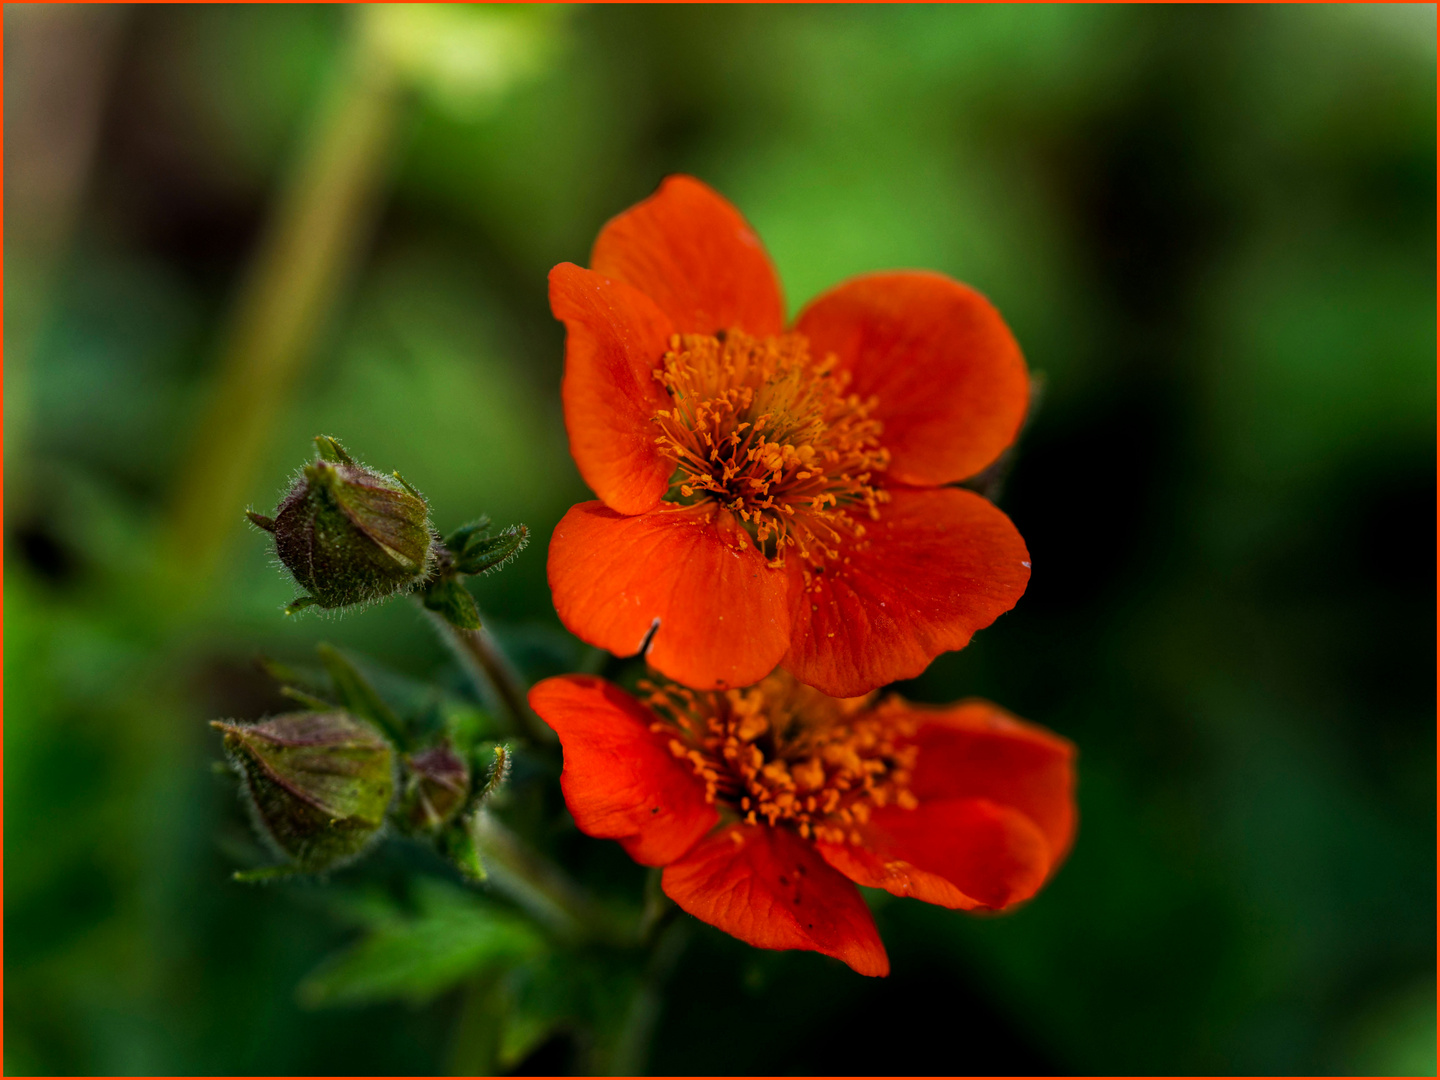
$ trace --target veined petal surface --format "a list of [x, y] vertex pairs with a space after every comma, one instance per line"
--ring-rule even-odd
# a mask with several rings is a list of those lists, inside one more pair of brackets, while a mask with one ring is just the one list
[[824, 861], [812, 845], [787, 829], [735, 824], [716, 831], [663, 873], [662, 888], [683, 910], [761, 949], [809, 949], [840, 959], [862, 975], [881, 976], [889, 973], [889, 962], [870, 913], [854, 884]]
[[624, 657], [636, 654], [654, 627], [647, 658], [656, 669], [674, 680], [699, 689], [720, 689], [753, 684], [772, 671], [786, 651], [790, 632], [789, 577], [771, 567], [727, 511], [714, 506], [679, 507], [668, 503], [645, 515], [626, 517], [594, 501], [573, 506], [556, 528], [549, 550], [548, 576], [557, 613], [568, 629], [589, 643]]
[[718, 822], [718, 813], [705, 799], [704, 788], [688, 766], [671, 755], [665, 738], [649, 728], [656, 719], [649, 709], [623, 690], [595, 676], [567, 675], [544, 680], [529, 691], [530, 706], [560, 737], [564, 761], [560, 787], [578, 827], [590, 836], [620, 840], [637, 863], [660, 867], [683, 855]]
[[596, 240], [590, 266], [600, 273], [633, 286], [651, 298], [673, 321], [679, 333], [711, 334], [737, 327], [758, 338], [783, 332], [786, 313], [779, 281], [761, 240], [735, 207], [708, 186], [693, 177], [678, 175], [667, 178], [655, 194], [607, 222]]
[[627, 285], [565, 262], [550, 271], [551, 309], [567, 328], [565, 372], [560, 391], [571, 452], [584, 481], [614, 511], [634, 515], [654, 508], [665, 494], [675, 465], [659, 452], [653, 416], [670, 405], [668, 395], [653, 374], [665, 351], [674, 326], [649, 298]]
[[866, 522], [866, 534], [843, 561], [833, 560], [802, 586], [800, 560], [792, 560], [791, 573], [798, 578], [793, 592], [792, 640], [782, 665], [803, 681], [834, 697], [858, 696], [892, 681], [918, 676], [939, 653], [965, 647], [973, 634], [1012, 607], [1023, 593], [1030, 575], [1028, 550], [1009, 518], [988, 501], [968, 490], [942, 489], [895, 489], [878, 522]]
[[867, 275], [846, 281], [812, 301], [797, 319], [796, 329], [807, 336], [815, 355], [833, 353], [854, 378], [850, 389], [862, 398], [876, 398], [873, 416], [884, 424], [883, 442], [892, 454], [888, 475], [893, 481], [918, 486], [941, 485], [970, 477], [992, 463], [1015, 438], [1029, 405], [1029, 377], [1018, 344], [995, 308], [978, 292], [945, 276], [927, 272], [896, 272]]

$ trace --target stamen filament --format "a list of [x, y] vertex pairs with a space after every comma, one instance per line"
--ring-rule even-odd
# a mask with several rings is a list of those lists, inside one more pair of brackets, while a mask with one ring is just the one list
[[916, 802], [908, 787], [918, 750], [909, 740], [915, 729], [909, 717], [886, 704], [873, 705], [873, 695], [857, 699], [830, 699], [780, 671], [747, 690], [701, 693], [676, 685], [641, 684], [658, 719], [651, 729], [668, 736], [671, 753], [688, 764], [705, 785], [707, 800], [729, 808], [738, 818], [752, 824], [792, 825], [804, 836], [836, 842], [854, 842], [874, 809], [890, 805], [912, 808]]
[[676, 335], [655, 374], [671, 397], [673, 408], [660, 410], [653, 419], [660, 431], [655, 442], [676, 462], [669, 499], [680, 503], [711, 499], [733, 512], [774, 566], [782, 566], [789, 548], [811, 565], [840, 557], [842, 545], [863, 540], [863, 519], [876, 519], [889, 494], [871, 481], [888, 466], [889, 452], [880, 444], [881, 424], [869, 415], [875, 403], [845, 392], [850, 374], [837, 370], [834, 356], [814, 360], [802, 334], [756, 339], [733, 329], [722, 336]]

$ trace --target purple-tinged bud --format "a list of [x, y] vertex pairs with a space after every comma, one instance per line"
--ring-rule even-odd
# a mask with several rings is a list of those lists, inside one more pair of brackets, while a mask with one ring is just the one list
[[330, 712], [301, 712], [284, 714], [249, 725], [215, 721], [211, 725], [223, 732], [225, 750], [242, 781], [258, 829], [297, 870], [315, 872], [326, 870], [357, 856], [381, 831], [395, 788], [395, 753], [389, 742], [369, 724], [339, 710]]
[[435, 831], [452, 820], [469, 799], [471, 774], [468, 765], [446, 742], [404, 758], [405, 777], [401, 808], [405, 822], [413, 829]]
[[398, 476], [386, 476], [356, 462], [332, 439], [321, 435], [315, 439], [319, 457], [304, 468], [272, 519], [249, 511], [251, 523], [274, 535], [277, 555], [305, 593], [287, 608], [291, 612], [314, 604], [329, 610], [376, 601], [410, 589], [425, 581], [434, 565], [439, 541], [430, 523], [428, 503]]

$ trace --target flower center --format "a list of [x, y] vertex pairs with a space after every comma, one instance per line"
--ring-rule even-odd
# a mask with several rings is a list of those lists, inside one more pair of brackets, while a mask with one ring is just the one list
[[793, 334], [757, 339], [733, 330], [715, 335], [675, 335], [655, 375], [669, 393], [673, 407], [656, 413], [657, 443], [676, 463], [668, 500], [687, 504], [711, 498], [733, 512], [774, 566], [782, 565], [787, 548], [813, 564], [839, 556], [839, 545], [864, 535], [863, 518], [875, 519], [889, 495], [871, 481], [889, 462], [889, 452], [880, 445], [881, 424], [869, 416], [876, 403], [845, 392], [850, 373], [835, 370], [835, 358], [813, 359], [804, 335]]
[[681, 686], [642, 684], [651, 707], [662, 719], [651, 725], [654, 731], [670, 736], [669, 750], [688, 763], [706, 786], [706, 800], [727, 807], [748, 823], [791, 824], [803, 836], [834, 842], [861, 842], [854, 826], [866, 823], [873, 808], [894, 804], [910, 810], [917, 803], [908, 786], [918, 749], [908, 741], [915, 724], [883, 704], [874, 708], [871, 696], [852, 699], [830, 699], [780, 670], [751, 689], [699, 693]]

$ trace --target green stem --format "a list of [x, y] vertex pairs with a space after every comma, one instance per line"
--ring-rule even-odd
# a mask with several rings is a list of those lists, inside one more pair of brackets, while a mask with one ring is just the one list
[[664, 928], [666, 921], [677, 910], [674, 904], [662, 890], [662, 868], [652, 867], [647, 874], [643, 893], [644, 903], [637, 933], [638, 940], [645, 946], [653, 945], [658, 935]]
[[456, 627], [442, 616], [426, 611], [429, 618], [460, 661], [484, 701], [507, 716], [514, 731], [525, 733], [537, 742], [550, 743], [556, 740], [554, 732], [534, 712], [529, 706], [523, 681], [495, 639], [486, 629], [466, 630]]
[[664, 989], [689, 941], [692, 925], [688, 920], [666, 920], [654, 941], [644, 972], [632, 998], [624, 1020], [615, 1038], [606, 1074], [616, 1076], [639, 1076], [645, 1073], [652, 1041], [662, 1010]]
[[474, 978], [465, 989], [452, 1043], [449, 1063], [451, 1076], [493, 1076], [498, 1072], [500, 1045], [506, 1003], [500, 976], [492, 973]]

